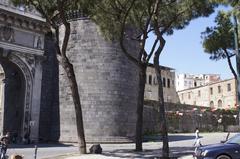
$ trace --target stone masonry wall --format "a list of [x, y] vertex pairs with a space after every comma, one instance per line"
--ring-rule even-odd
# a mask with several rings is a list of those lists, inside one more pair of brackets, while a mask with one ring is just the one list
[[[118, 45], [112, 42], [106, 41], [100, 33], [99, 29], [94, 23], [87, 19], [81, 19], [83, 20], [71, 21], [72, 30], [68, 48], [68, 56], [73, 64], [78, 84], [78, 88], [80, 93], [82, 107], [86, 140], [88, 142], [129, 142], [135, 135], [136, 111], [137, 102], [138, 82], [138, 74], [136, 66], [129, 61], [121, 51]], [[72, 100], [71, 93], [65, 73], [60, 66], [59, 80], [60, 84], [60, 141], [69, 141], [76, 142], [77, 138], [74, 106]], [[129, 50], [137, 50], [133, 47], [129, 46]]]
[[[193, 132], [197, 126], [202, 132], [221, 131], [227, 131], [229, 125], [237, 125], [237, 111], [231, 110], [226, 110], [220, 109], [216, 110], [212, 110], [206, 107], [200, 107], [189, 105], [183, 104], [165, 103], [166, 109], [166, 114], [168, 125], [168, 130], [173, 133], [178, 132]], [[160, 133], [160, 119], [158, 110], [156, 106], [156, 102], [152, 102], [146, 101], [147, 105], [144, 106], [143, 121], [144, 121], [143, 126], [143, 130], [144, 134]]]

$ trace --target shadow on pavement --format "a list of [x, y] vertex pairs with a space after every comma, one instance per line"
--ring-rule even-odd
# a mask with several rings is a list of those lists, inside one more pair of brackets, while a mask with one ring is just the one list
[[[160, 158], [162, 149], [145, 150], [141, 152], [137, 152], [131, 149], [118, 149], [120, 150], [111, 151], [107, 151], [102, 154], [103, 155], [107, 157], [111, 157], [126, 158], [138, 158], [147, 159]], [[170, 150], [171, 157], [178, 157], [188, 155], [192, 155], [194, 150], [194, 148], [192, 147], [171, 147]]]
[[[169, 142], [181, 141], [186, 140], [191, 140], [195, 139], [195, 136], [193, 135], [169, 135], [168, 138], [169, 138]], [[162, 141], [161, 135], [153, 135], [151, 136], [144, 136], [144, 142], [155, 141], [157, 142]], [[202, 138], [202, 136], [199, 137]]]

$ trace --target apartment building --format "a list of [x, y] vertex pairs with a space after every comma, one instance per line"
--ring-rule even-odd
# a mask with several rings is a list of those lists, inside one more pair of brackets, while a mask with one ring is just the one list
[[236, 83], [235, 79], [227, 79], [229, 80], [225, 80], [207, 84], [208, 85], [200, 86], [179, 91], [178, 90], [178, 95], [181, 103], [184, 104], [203, 106], [214, 108], [226, 109], [230, 108], [234, 108], [236, 105]]
[[177, 74], [176, 79], [176, 90], [179, 91], [195, 87], [203, 86], [208, 84], [211, 83], [217, 82], [221, 80], [220, 75], [218, 74], [197, 74], [199, 75], [188, 74], [182, 73], [184, 74]]
[[[175, 83], [175, 70], [172, 68], [164, 66], [159, 66], [161, 67], [161, 71], [163, 86], [164, 97], [164, 101], [167, 102], [175, 103], [179, 102], [178, 96], [176, 92]], [[158, 84], [154, 67], [152, 64], [149, 64], [148, 68], [147, 66], [146, 77], [145, 93], [144, 98], [148, 100], [158, 100]]]

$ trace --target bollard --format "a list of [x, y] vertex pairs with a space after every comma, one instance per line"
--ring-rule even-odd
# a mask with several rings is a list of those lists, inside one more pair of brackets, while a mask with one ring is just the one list
[[35, 146], [34, 159], [37, 159], [37, 149], [38, 149], [36, 144]]

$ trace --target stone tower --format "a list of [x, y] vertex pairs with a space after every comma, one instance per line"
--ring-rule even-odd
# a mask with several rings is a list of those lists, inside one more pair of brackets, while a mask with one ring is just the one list
[[[87, 18], [80, 18], [71, 21], [71, 34], [68, 49], [68, 56], [71, 62], [73, 63], [78, 84], [83, 112], [84, 125], [86, 140], [88, 142], [127, 142], [131, 141], [135, 135], [136, 113], [138, 85], [138, 74], [137, 67], [127, 59], [127, 58], [121, 51], [121, 49], [117, 43], [111, 42], [105, 40], [96, 24], [91, 21]], [[60, 67], [59, 85], [60, 119], [60, 141], [70, 141], [77, 142], [77, 137], [74, 107], [72, 100], [71, 93], [64, 70]], [[128, 48], [133, 54], [136, 49], [137, 48], [133, 45], [129, 45]]]

